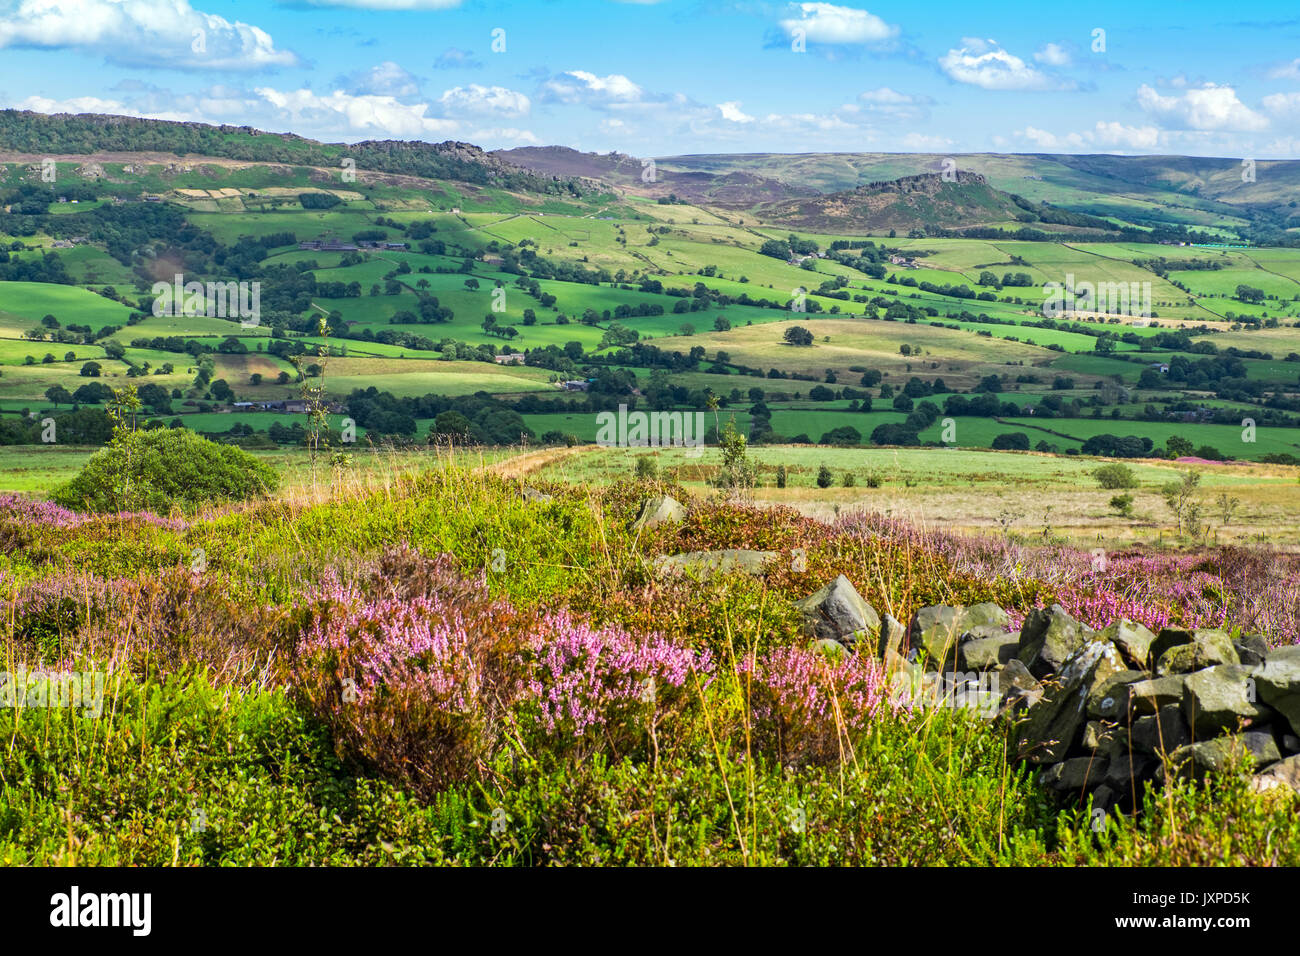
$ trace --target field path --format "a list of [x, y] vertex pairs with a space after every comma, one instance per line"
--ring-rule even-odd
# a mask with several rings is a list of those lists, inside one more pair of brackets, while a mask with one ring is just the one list
[[562, 460], [591, 451], [598, 446], [589, 444], [571, 447], [542, 449], [534, 452], [529, 452], [498, 462], [484, 466], [486, 470], [505, 478], [521, 478], [544, 467]]

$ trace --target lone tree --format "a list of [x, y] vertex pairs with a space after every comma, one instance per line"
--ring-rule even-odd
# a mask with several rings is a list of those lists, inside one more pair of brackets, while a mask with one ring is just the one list
[[812, 346], [814, 339], [813, 334], [805, 328], [800, 326], [793, 326], [785, 330], [783, 338], [786, 344], [797, 346]]
[[1189, 510], [1193, 502], [1193, 496], [1199, 486], [1201, 474], [1190, 469], [1183, 473], [1181, 481], [1168, 483], [1162, 486], [1161, 492], [1177, 523], [1177, 531], [1181, 534], [1189, 515]]

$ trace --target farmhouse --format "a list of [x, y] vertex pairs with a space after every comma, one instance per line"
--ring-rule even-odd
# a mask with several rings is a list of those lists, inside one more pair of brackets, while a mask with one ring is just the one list
[[1155, 363], [1150, 363], [1150, 367], [1156, 370], [1162, 374], [1168, 374], [1169, 370], [1169, 364], [1157, 362]]
[[590, 383], [586, 380], [569, 380], [563, 382], [562, 386], [565, 390], [572, 391], [580, 391], [587, 392]]
[[510, 364], [523, 365], [525, 357], [523, 353], [508, 353], [510, 354], [494, 355], [494, 361], [498, 364]]

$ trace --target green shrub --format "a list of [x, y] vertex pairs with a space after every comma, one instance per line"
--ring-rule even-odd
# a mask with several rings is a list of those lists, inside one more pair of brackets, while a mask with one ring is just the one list
[[1109, 490], [1128, 489], [1138, 487], [1137, 477], [1129, 466], [1119, 463], [1110, 463], [1097, 468], [1091, 473], [1102, 488]]
[[856, 483], [855, 475], [850, 471], [846, 471], [842, 477], [841, 483], [843, 487], [854, 487]]
[[824, 488], [830, 487], [833, 482], [833, 475], [829, 467], [823, 464], [819, 469], [816, 481], [818, 488]]
[[1113, 496], [1109, 503], [1110, 507], [1123, 517], [1127, 518], [1132, 517], [1133, 511], [1133, 503], [1134, 497], [1130, 494], [1125, 494]]
[[246, 500], [272, 493], [279, 483], [275, 470], [238, 447], [215, 443], [185, 429], [156, 429], [126, 433], [90, 458], [75, 478], [55, 491], [53, 499], [62, 506], [81, 511], [100, 512], [147, 510], [164, 514], [176, 506], [189, 512], [204, 504]]

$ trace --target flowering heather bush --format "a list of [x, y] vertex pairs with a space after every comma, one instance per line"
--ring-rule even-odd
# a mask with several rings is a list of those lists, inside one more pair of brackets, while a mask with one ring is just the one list
[[535, 708], [540, 727], [549, 735], [579, 739], [604, 731], [608, 739], [623, 724], [640, 722], [677, 695], [693, 670], [707, 681], [712, 668], [709, 652], [695, 653], [655, 636], [641, 640], [616, 627], [595, 628], [563, 612], [546, 615], [542, 626], [528, 635], [533, 664], [526, 688], [526, 698]]
[[762, 657], [742, 659], [738, 667], [749, 693], [757, 745], [774, 749], [783, 764], [798, 764], [850, 758], [852, 738], [884, 712], [897, 716], [907, 708], [891, 697], [883, 663], [869, 656], [844, 654], [833, 658], [813, 648], [789, 646], [774, 649]]
[[[588, 753], [604, 745], [619, 753], [643, 743], [650, 716], [671, 706], [692, 668], [707, 673], [708, 661], [658, 638], [639, 639], [618, 628], [596, 628], [565, 612], [523, 611], [488, 597], [485, 579], [459, 576], [450, 555], [426, 560], [405, 548], [385, 555], [371, 581], [363, 588], [329, 585], [316, 594], [308, 611], [309, 621], [296, 652], [295, 683], [306, 702], [330, 726], [342, 751], [365, 763], [429, 791], [481, 768], [502, 741], [507, 723], [530, 739], [545, 738], [554, 750]], [[399, 566], [412, 570], [408, 575], [394, 575]]]
[[0, 629], [0, 636], [12, 635], [17, 656], [25, 663], [63, 664], [78, 656], [91, 655], [101, 661], [120, 660], [142, 673], [151, 668], [180, 671], [202, 668], [233, 683], [250, 676], [264, 682], [277, 664], [286, 631], [286, 610], [240, 602], [230, 597], [226, 583], [217, 578], [197, 575], [184, 568], [175, 567], [134, 577], [108, 578], [84, 573], [61, 572], [14, 587]]
[[0, 523], [10, 523], [66, 529], [78, 528], [89, 523], [108, 520], [127, 521], [139, 521], [170, 530], [184, 530], [188, 525], [184, 520], [160, 516], [148, 511], [118, 512], [99, 515], [80, 514], [52, 502], [10, 493], [0, 494]]

